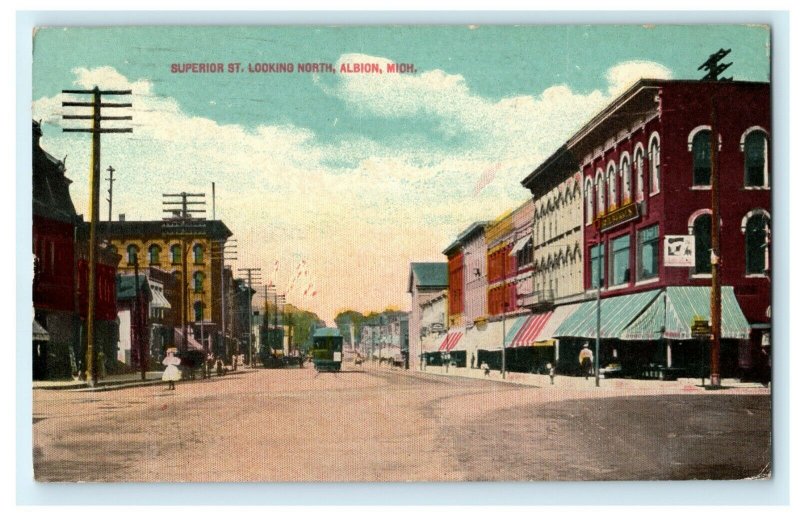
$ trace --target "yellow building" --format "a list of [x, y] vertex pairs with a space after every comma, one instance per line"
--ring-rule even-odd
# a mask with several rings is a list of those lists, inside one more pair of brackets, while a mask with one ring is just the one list
[[[224, 265], [221, 259], [221, 248], [232, 233], [223, 222], [218, 220], [204, 221], [203, 228], [196, 235], [183, 237], [171, 233], [163, 221], [120, 221], [99, 223], [98, 232], [122, 257], [118, 269], [120, 274], [133, 273], [135, 260], [143, 274], [148, 267], [155, 267], [175, 275], [178, 280], [178, 292], [174, 300], [170, 300], [175, 326], [181, 325], [180, 312], [182, 304], [187, 323], [193, 327], [195, 338], [199, 337], [200, 322], [209, 338], [221, 331], [221, 269]], [[180, 290], [183, 255], [186, 252], [187, 281], [186, 288], [186, 302], [182, 303]]]

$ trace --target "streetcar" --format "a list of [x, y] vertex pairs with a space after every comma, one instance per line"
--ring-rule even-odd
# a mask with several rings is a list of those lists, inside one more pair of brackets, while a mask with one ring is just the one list
[[341, 370], [342, 358], [343, 337], [337, 328], [320, 328], [315, 331], [312, 338], [312, 343], [311, 356], [316, 370], [321, 372], [324, 371], [331, 371], [335, 372]]

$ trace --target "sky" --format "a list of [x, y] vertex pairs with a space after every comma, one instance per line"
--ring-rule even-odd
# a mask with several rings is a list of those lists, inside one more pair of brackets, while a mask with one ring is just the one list
[[[91, 146], [89, 134], [63, 133], [60, 128], [81, 126], [81, 122], [61, 120], [62, 114], [86, 113], [60, 105], [67, 98], [60, 90], [73, 88], [132, 89], [132, 108], [116, 114], [132, 114], [133, 122], [105, 122], [133, 127], [133, 133], [103, 135], [101, 170], [114, 166], [114, 217], [123, 212], [128, 220], [160, 220], [162, 193], [205, 192], [211, 217], [211, 182], [216, 183], [216, 217], [224, 221], [238, 241], [238, 258], [233, 268], [261, 267], [264, 282], [274, 282], [289, 302], [316, 312], [329, 323], [340, 310], [378, 311], [388, 306], [410, 309], [407, 285], [410, 261], [446, 261], [442, 251], [473, 221], [491, 219], [527, 200], [530, 194], [519, 182], [595, 114], [639, 78], [700, 79], [699, 64], [721, 47], [732, 49], [728, 74], [737, 80], [768, 81], [770, 74], [769, 30], [765, 27], [740, 25], [630, 26], [601, 25], [294, 27], [132, 27], [39, 29], [34, 36], [32, 117], [43, 122], [43, 148], [60, 159], [65, 157], [72, 197], [79, 213], [86, 213]], [[340, 73], [341, 65], [412, 63], [414, 74]], [[173, 63], [223, 63], [224, 73], [173, 73]], [[292, 63], [294, 73], [248, 72], [264, 63]], [[297, 63], [331, 63], [336, 72], [299, 73]], [[107, 203], [101, 202], [101, 219], [107, 220]], [[241, 72], [227, 73], [232, 63], [239, 63]]]

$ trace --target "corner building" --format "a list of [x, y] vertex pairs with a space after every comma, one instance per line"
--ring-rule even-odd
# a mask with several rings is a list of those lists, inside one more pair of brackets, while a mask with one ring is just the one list
[[[771, 189], [769, 156], [770, 146], [770, 85], [766, 83], [640, 80], [574, 134], [562, 147], [522, 182], [529, 189], [539, 180], [569, 172], [583, 181], [582, 225], [583, 287], [587, 298], [557, 330], [563, 352], [558, 367], [567, 371], [577, 367], [577, 352], [583, 342], [593, 342], [597, 335], [595, 295], [601, 285], [600, 365], [633, 376], [664, 375], [707, 376], [708, 342], [692, 339], [690, 325], [695, 318], [709, 319], [711, 274], [711, 145], [712, 103], [715, 114], [720, 185], [720, 278], [722, 286], [722, 376], [763, 378], [768, 372], [770, 317], [770, 247]], [[686, 248], [676, 237], [693, 236], [694, 254], [679, 267], [672, 264]]]

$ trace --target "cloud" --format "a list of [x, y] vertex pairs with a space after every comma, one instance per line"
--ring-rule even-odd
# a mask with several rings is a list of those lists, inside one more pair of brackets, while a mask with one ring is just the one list
[[641, 78], [654, 79], [672, 79], [672, 74], [671, 70], [661, 64], [649, 61], [626, 61], [618, 64], [608, 70], [606, 74], [606, 79], [609, 85], [609, 93], [613, 96], [619, 95]]
[[[325, 94], [342, 99], [350, 109], [395, 121], [399, 128], [423, 118], [434, 123], [437, 133], [434, 138], [449, 134], [466, 136], [469, 146], [430, 149], [406, 139], [385, 143], [362, 136], [344, 136], [335, 144], [320, 142], [312, 130], [288, 124], [246, 128], [188, 114], [175, 99], [159, 94], [148, 79], [129, 79], [110, 67], [73, 69], [76, 87], [132, 89], [133, 135], [104, 135], [102, 169], [115, 166], [114, 211], [134, 221], [161, 217], [161, 193], [205, 190], [210, 201], [210, 182], [217, 182], [217, 215], [231, 228], [239, 242], [237, 267], [258, 266], [270, 268], [276, 258], [283, 265], [276, 278], [279, 287], [289, 285], [290, 264], [304, 257], [319, 292], [314, 298], [302, 298], [302, 291], [290, 292], [289, 301], [310, 308], [331, 321], [337, 309], [346, 306], [365, 311], [393, 305], [407, 306], [406, 285], [409, 261], [443, 260], [441, 250], [472, 221], [489, 219], [529, 197], [518, 182], [638, 74], [670, 72], [656, 63], [620, 64], [607, 72], [608, 88], [581, 94], [564, 85], [554, 85], [538, 93], [494, 100], [474, 94], [463, 76], [433, 70], [411, 75], [336, 75], [335, 83], [316, 82]], [[37, 99], [33, 106], [34, 117], [46, 123], [42, 146], [56, 156], [70, 155], [67, 164], [73, 199], [79, 211], [86, 212], [90, 141], [87, 136], [61, 132], [61, 96]], [[390, 62], [385, 58], [347, 53], [339, 62]], [[493, 179], [476, 193], [475, 186], [487, 170], [493, 170]]]

